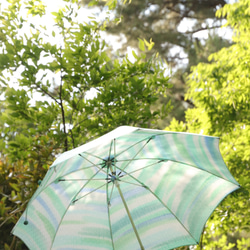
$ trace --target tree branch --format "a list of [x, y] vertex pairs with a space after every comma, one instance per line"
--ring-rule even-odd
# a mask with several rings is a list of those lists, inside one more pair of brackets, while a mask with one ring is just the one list
[[191, 31], [187, 31], [183, 34], [193, 34], [199, 32], [199, 31], [208, 30], [212, 29], [221, 28], [221, 25], [215, 25], [217, 26], [209, 27], [201, 28]]
[[70, 132], [70, 136], [72, 140], [73, 148], [77, 147], [75, 145], [75, 143], [73, 133], [71, 128], [69, 131]]
[[36, 83], [34, 81], [34, 85], [37, 85], [35, 86], [43, 92], [43, 93], [47, 95], [51, 98], [58, 104], [60, 105], [60, 102], [47, 91], [40, 86]]
[[[68, 149], [68, 143], [66, 127], [65, 112], [63, 104], [62, 95], [62, 87], [63, 83], [62, 68], [61, 70], [60, 82], [59, 95], [60, 103], [59, 103], [61, 110], [63, 126], [63, 131], [66, 137], [65, 136], [64, 143], [64, 150], [67, 151]], [[60, 56], [62, 60], [62, 50], [60, 47]]]
[[65, 140], [64, 141], [64, 150], [66, 151], [68, 150], [68, 146], [67, 133], [66, 128], [65, 113], [63, 104], [62, 95], [62, 83], [61, 81], [60, 88], [60, 93], [59, 91], [60, 99], [60, 105], [62, 117], [63, 127], [63, 131], [66, 136]]

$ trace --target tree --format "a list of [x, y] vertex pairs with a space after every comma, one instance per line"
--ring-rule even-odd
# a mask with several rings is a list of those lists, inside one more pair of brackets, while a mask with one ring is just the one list
[[250, 158], [250, 89], [250, 83], [249, 79], [250, 71], [249, 64], [250, 52], [250, 44], [249, 40], [250, 32], [250, 0], [241, 0], [233, 4], [226, 5], [216, 13], [218, 17], [223, 16], [227, 18], [227, 25], [230, 25], [234, 30], [234, 34], [233, 38], [234, 44], [228, 48], [224, 48], [218, 52], [210, 55], [209, 59], [209, 63], [201, 63], [192, 68], [192, 72], [189, 76], [188, 84], [189, 88], [186, 98], [191, 99], [195, 106], [193, 109], [189, 109], [186, 113], [186, 123], [181, 123], [173, 120], [170, 126], [165, 129], [169, 130], [186, 131], [196, 133], [201, 133], [209, 135], [218, 136], [221, 138], [220, 149], [225, 162], [233, 175], [242, 187], [239, 191], [228, 196], [213, 214], [206, 227], [203, 241], [207, 249], [249, 249], [250, 245], [249, 235], [250, 236], [249, 218], [250, 212], [250, 168], [249, 164]]
[[[54, 23], [53, 29], [42, 25], [49, 16], [46, 12], [46, 8], [42, 0], [28, 1], [10, 0], [7, 9], [3, 10], [0, 19], [0, 75], [2, 99], [1, 103], [0, 124], [1, 129], [0, 150], [1, 157], [0, 164], [0, 231], [1, 237], [0, 244], [18, 249], [24, 249], [21, 243], [10, 237], [10, 230], [14, 225], [37, 186], [37, 182], [42, 179], [46, 171], [57, 155], [64, 151], [74, 148], [121, 125], [130, 125], [148, 127], [154, 127], [157, 120], [167, 115], [170, 105], [169, 103], [161, 110], [151, 108], [159, 94], [165, 95], [170, 85], [166, 76], [163, 63], [155, 55], [146, 60], [145, 52], [153, 46], [152, 42], [142, 41], [144, 52], [134, 54], [134, 63], [127, 58], [112, 60], [107, 54], [108, 46], [101, 38], [99, 33], [106, 28], [95, 20], [79, 21], [78, 8], [74, 0], [70, 1], [66, 0], [63, 8], [53, 13]], [[94, 90], [94, 94], [90, 98], [89, 93]]]
[[[184, 120], [184, 111], [189, 107], [193, 106], [183, 98], [186, 90], [186, 77], [190, 72], [190, 68], [200, 62], [206, 61], [208, 55], [218, 50], [231, 44], [227, 39], [223, 39], [216, 31], [221, 25], [222, 18], [215, 17], [215, 11], [227, 2], [224, 0], [169, 0], [161, 1], [157, 0], [145, 1], [138, 0], [126, 1], [120, 1], [110, 0], [106, 1], [86, 0], [82, 0], [85, 8], [87, 4], [96, 7], [96, 3], [104, 13], [107, 8], [103, 7], [105, 3], [110, 9], [114, 8], [113, 12], [117, 22], [107, 22], [107, 33], [120, 36], [122, 41], [126, 38], [123, 48], [126, 52], [128, 46], [138, 48], [138, 38], [143, 39], [152, 39], [155, 44], [154, 48], [148, 54], [157, 52], [168, 63], [169, 67], [173, 68], [173, 75], [170, 80], [173, 85], [172, 89], [168, 91], [168, 98], [160, 97], [156, 106], [166, 103], [170, 99], [174, 107], [168, 118], [158, 124], [159, 128], [164, 128], [170, 121], [174, 117], [179, 120]], [[200, 37], [199, 32], [207, 31], [209, 35], [207, 39]], [[185, 25], [189, 26], [188, 30]]]
[[[181, 56], [178, 51], [174, 54], [169, 52], [172, 48], [177, 46], [183, 49], [187, 54], [190, 61], [194, 58], [195, 46], [202, 46], [201, 42], [195, 35], [197, 32], [211, 29], [219, 28], [220, 24], [217, 22], [221, 19], [215, 16], [215, 10], [225, 5], [227, 1], [221, 0], [217, 0], [209, 1], [205, 0], [197, 1], [190, 0], [186, 1], [181, 0], [175, 1], [170, 0], [164, 1], [143, 1], [137, 0], [127, 1], [101, 1], [81, 0], [84, 5], [94, 6], [97, 4], [102, 7], [105, 3], [110, 9], [115, 8], [115, 17], [118, 21], [121, 17], [123, 21], [107, 23], [107, 32], [118, 35], [122, 33], [126, 36], [127, 42], [124, 44], [125, 50], [128, 46], [137, 47], [138, 38], [145, 38], [148, 40], [152, 38], [155, 42], [154, 51], [157, 51], [161, 56], [165, 58], [168, 63], [175, 64], [179, 62]], [[180, 23], [185, 22], [193, 21], [192, 28], [188, 31], [184, 31], [180, 30]]]

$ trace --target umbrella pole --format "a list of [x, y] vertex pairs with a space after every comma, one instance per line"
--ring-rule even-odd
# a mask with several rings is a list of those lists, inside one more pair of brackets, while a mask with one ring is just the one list
[[120, 186], [117, 180], [115, 180], [115, 184], [117, 188], [119, 193], [122, 200], [127, 213], [130, 221], [132, 225], [134, 231], [138, 241], [141, 248], [141, 250], [144, 250], [144, 246], [143, 246], [137, 230], [133, 221], [132, 217], [130, 213], [124, 197], [120, 188]]

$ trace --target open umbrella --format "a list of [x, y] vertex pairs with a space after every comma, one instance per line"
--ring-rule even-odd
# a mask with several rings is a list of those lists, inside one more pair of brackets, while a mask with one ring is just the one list
[[170, 249], [181, 246], [198, 244], [205, 224], [210, 215], [219, 203], [230, 193], [239, 188], [237, 181], [232, 177], [223, 160], [219, 151], [219, 138], [186, 133], [181, 133], [147, 129], [124, 126], [120, 127], [105, 135], [95, 140], [59, 156], [49, 169], [44, 179], [30, 201], [25, 211], [11, 233], [22, 239], [30, 249], [84, 249], [88, 250], [95, 249]]

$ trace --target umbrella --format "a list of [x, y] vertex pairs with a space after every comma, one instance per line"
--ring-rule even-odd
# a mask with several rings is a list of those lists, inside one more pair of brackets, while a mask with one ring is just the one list
[[181, 246], [198, 244], [204, 227], [207, 220], [215, 208], [227, 195], [240, 187], [227, 168], [219, 151], [219, 138], [187, 133], [181, 133], [122, 126], [95, 140], [65, 153], [59, 156], [49, 169], [40, 185], [28, 204], [23, 214], [14, 228], [12, 233], [23, 240], [30, 249], [119, 249], [170, 249]]

